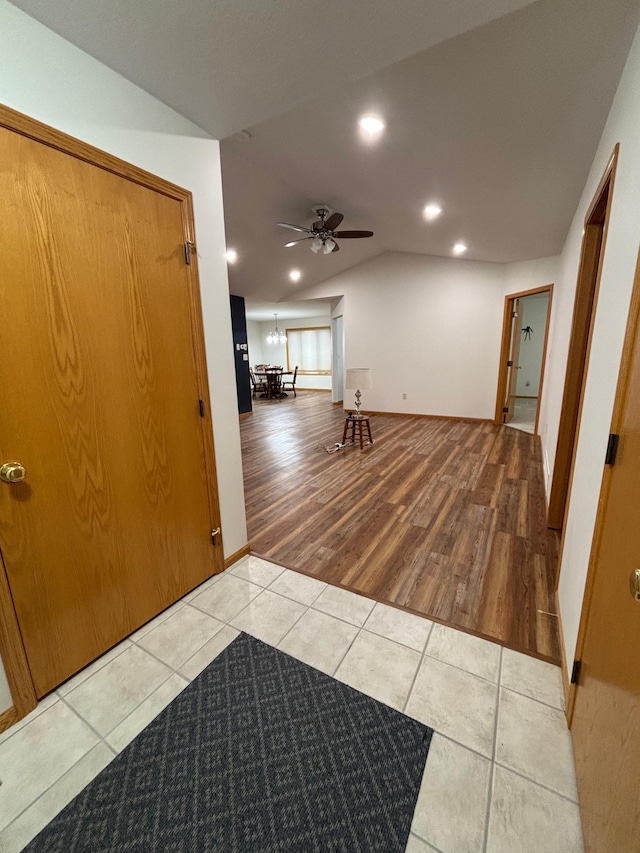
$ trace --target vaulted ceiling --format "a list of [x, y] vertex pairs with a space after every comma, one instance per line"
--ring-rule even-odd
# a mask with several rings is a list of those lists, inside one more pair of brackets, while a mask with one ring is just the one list
[[[454, 241], [465, 240], [468, 259], [508, 262], [558, 254], [585, 182], [640, 15], [638, 0], [402, 0], [326, 0], [321, 5], [297, 0], [109, 0], [12, 0], [19, 7], [221, 139], [227, 244], [238, 251], [238, 263], [229, 266], [230, 292], [263, 301], [294, 300], [296, 292], [387, 250], [449, 256]], [[325, 256], [311, 253], [306, 242], [288, 250], [282, 245], [296, 235], [276, 226], [281, 221], [310, 225], [312, 204], [324, 203], [345, 214], [344, 229], [373, 229], [372, 239], [343, 241], [340, 252]], [[365, 144], [358, 133], [357, 118], [366, 111], [381, 114], [387, 127], [375, 144]], [[420, 213], [428, 201], [438, 201], [444, 213], [428, 224]], [[289, 281], [288, 271], [300, 269], [300, 282]]]
[[[456, 240], [469, 246], [464, 258], [503, 263], [559, 255], [582, 192], [637, 24], [639, 3], [620, 0], [593, 3], [582, 0], [542, 0], [382, 69], [358, 81], [334, 87], [322, 86], [316, 98], [221, 142], [227, 243], [238, 251], [238, 261], [229, 270], [232, 291], [244, 296], [291, 300], [297, 292], [387, 250], [449, 256]], [[279, 221], [308, 225], [315, 219], [310, 206], [322, 202], [345, 214], [344, 229], [373, 229], [374, 238], [341, 242], [338, 254], [313, 254], [306, 242], [285, 250], [284, 244], [299, 235], [276, 226]], [[375, 144], [364, 144], [358, 132], [357, 117], [366, 112], [379, 113], [388, 125]], [[444, 211], [436, 221], [427, 222], [421, 212], [429, 201], [438, 202]], [[302, 271], [298, 284], [288, 280], [291, 267]]]
[[287, 110], [319, 93], [367, 74], [530, 3], [531, 0], [387, 0], [323, 0], [322, 4], [301, 0], [88, 0], [11, 0], [17, 6], [220, 139]]

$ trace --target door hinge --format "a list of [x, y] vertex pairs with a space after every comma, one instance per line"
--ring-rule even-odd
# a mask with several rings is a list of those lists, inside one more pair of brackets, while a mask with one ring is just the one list
[[211, 536], [212, 544], [216, 546], [216, 537], [221, 534], [221, 530], [220, 528], [216, 528], [211, 530]]
[[573, 663], [572, 671], [570, 681], [571, 684], [578, 684], [580, 676], [581, 671], [582, 661], [576, 658]]
[[605, 459], [605, 464], [612, 466], [615, 464], [616, 460], [620, 435], [611, 433], [609, 436]]
[[509, 408], [507, 407], [503, 407], [502, 411], [504, 415], [505, 414], [509, 412]]
[[518, 312], [514, 311], [513, 313], [512, 311], [512, 318], [517, 318], [518, 316]]
[[191, 264], [190, 255], [190, 249], [196, 245], [193, 241], [184, 241], [185, 264], [189, 265]]
[[205, 410], [204, 403], [202, 399], [199, 399], [198, 403], [199, 405], [199, 413], [201, 418], [205, 418]]
[[513, 366], [513, 362], [512, 360], [508, 360], [507, 362], [507, 366], [509, 367]]

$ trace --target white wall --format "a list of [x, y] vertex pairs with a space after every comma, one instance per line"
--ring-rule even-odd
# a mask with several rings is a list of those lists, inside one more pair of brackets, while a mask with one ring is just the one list
[[555, 283], [559, 273], [560, 257], [543, 258], [504, 265], [504, 273], [505, 295], [511, 295], [546, 285]]
[[[0, 52], [2, 67], [0, 78], [0, 102], [188, 189], [193, 192], [205, 336], [208, 358], [225, 555], [231, 554], [247, 543], [227, 274], [224, 256], [225, 241], [218, 142], [151, 96], [16, 9], [5, 0], [0, 0]], [[0, 710], [8, 704], [0, 693]]]
[[528, 327], [533, 331], [528, 335], [522, 334], [520, 343], [519, 360], [520, 370], [517, 377], [516, 392], [517, 396], [538, 397], [546, 326], [548, 303], [548, 293], [543, 293], [522, 298], [519, 302], [523, 330]]
[[[266, 321], [259, 324], [262, 347], [262, 357], [267, 364], [280, 365], [291, 370], [295, 368], [295, 364], [288, 364], [287, 355], [287, 344], [270, 344], [266, 342], [267, 335], [274, 330], [275, 321]], [[286, 332], [290, 329], [321, 327], [331, 327], [331, 319], [328, 315], [318, 317], [303, 317], [284, 321], [278, 319], [278, 330]], [[331, 376], [299, 375], [297, 376], [296, 389], [331, 390]], [[252, 359], [250, 346], [250, 362], [253, 368], [257, 362]]]
[[343, 315], [339, 315], [331, 318], [332, 338], [332, 370], [331, 385], [332, 403], [339, 403], [343, 401], [345, 376], [343, 367], [344, 363], [344, 319]]
[[336, 404], [343, 402], [344, 394], [344, 383], [345, 379], [344, 368], [344, 299], [341, 297], [332, 301], [331, 317], [332, 333], [332, 366], [331, 389], [331, 401]]
[[640, 72], [640, 34], [638, 30], [579, 205], [561, 256], [561, 266], [554, 296], [554, 321], [552, 329], [552, 348], [548, 356], [549, 368], [543, 391], [542, 408], [549, 430], [542, 437], [544, 448], [552, 464], [554, 457], [582, 236], [584, 217], [616, 143], [621, 144], [611, 208], [611, 218], [604, 259], [590, 355], [565, 537], [558, 595], [564, 635], [566, 656], [570, 667], [574, 654], [608, 437], [627, 317], [640, 239]]
[[504, 270], [502, 265], [402, 253], [386, 253], [345, 272], [306, 292], [302, 298], [344, 296], [345, 367], [371, 367], [373, 388], [363, 393], [363, 406], [367, 410], [484, 418], [492, 418], [494, 414], [504, 295]]
[[266, 349], [266, 343], [262, 331], [261, 323], [256, 321], [251, 321], [247, 320], [247, 333], [248, 347], [249, 363], [252, 368], [257, 364], [267, 363], [265, 360], [265, 355], [263, 351], [263, 344]]
[[0, 662], [0, 712], [1, 712], [9, 708], [13, 705], [13, 701], [7, 681], [4, 669]]

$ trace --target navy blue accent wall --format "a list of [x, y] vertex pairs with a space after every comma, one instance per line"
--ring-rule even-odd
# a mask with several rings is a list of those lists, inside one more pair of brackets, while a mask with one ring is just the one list
[[252, 411], [252, 404], [248, 356], [248, 344], [245, 307], [245, 301], [243, 297], [230, 295], [233, 343], [235, 362], [238, 409], [240, 414]]

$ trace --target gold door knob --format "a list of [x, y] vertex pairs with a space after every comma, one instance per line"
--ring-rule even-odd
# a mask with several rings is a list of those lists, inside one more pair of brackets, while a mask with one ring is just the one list
[[630, 581], [630, 590], [632, 595], [636, 601], [640, 602], [640, 569], [636, 568], [631, 574]]
[[0, 468], [0, 480], [9, 483], [15, 483], [23, 481], [26, 476], [26, 470], [19, 462], [5, 462]]

